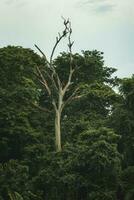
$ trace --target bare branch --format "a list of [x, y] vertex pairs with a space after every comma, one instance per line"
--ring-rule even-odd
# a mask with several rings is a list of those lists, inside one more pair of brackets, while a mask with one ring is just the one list
[[85, 96], [85, 94], [81, 95], [78, 95], [74, 96], [72, 100], [79, 99]]
[[[64, 88], [64, 93], [65, 93], [67, 89], [71, 82], [72, 75], [74, 71], [73, 69], [72, 71], [72, 53], [71, 51], [73, 43], [71, 43], [71, 39], [70, 39], [72, 31], [71, 27], [71, 23], [70, 23], [69, 19], [67, 20], [62, 17], [64, 21], [64, 27], [65, 27], [62, 33], [63, 34], [58, 33], [58, 37], [56, 37], [56, 42], [52, 50], [52, 52], [50, 58], [50, 62], [48, 62], [46, 57], [42, 50], [36, 45], [35, 46], [38, 50], [43, 56], [49, 65], [50, 70], [52, 70], [52, 74], [53, 75], [49, 76], [49, 78], [52, 82], [53, 85], [57, 91], [60, 90], [60, 89], [62, 86], [60, 79], [54, 67], [52, 62], [54, 53], [56, 49], [56, 48], [62, 39], [63, 38], [69, 33], [68, 40], [69, 40], [69, 44], [68, 44], [70, 52], [70, 70], [68, 80], [66, 86]], [[42, 77], [41, 71], [40, 73], [38, 69], [38, 71], [39, 73], [41, 78], [44, 83], [49, 94], [50, 96], [50, 88], [48, 86], [47, 82], [43, 76]], [[48, 74], [47, 75], [48, 77]]]
[[[57, 88], [58, 92], [60, 90], [61, 86], [61, 82], [57, 72], [56, 72], [54, 68], [52, 75], [51, 76], [53, 83]], [[55, 80], [56, 77], [56, 82]], [[58, 84], [58, 88], [57, 86]], [[57, 85], [56, 86], [56, 84], [57, 84]]]
[[63, 89], [63, 94], [65, 94], [68, 88], [71, 84], [71, 82], [72, 76], [75, 70], [71, 68], [69, 74], [68, 80], [66, 84]]
[[56, 37], [56, 42], [52, 50], [52, 52], [50, 58], [50, 65], [52, 68], [52, 61], [55, 50], [58, 45], [62, 39], [63, 38], [68, 34], [68, 30], [70, 30], [68, 28], [69, 20], [65, 20], [64, 18], [64, 25], [65, 27], [62, 33], [63, 34], [58, 33], [58, 37]]
[[71, 83], [72, 76], [75, 70], [74, 68], [73, 70], [73, 65], [72, 67], [73, 63], [72, 48], [74, 42], [71, 42], [71, 36], [72, 32], [71, 23], [69, 20], [68, 24], [68, 28], [67, 26], [68, 30], [68, 34], [69, 32], [68, 39], [68, 44], [69, 50], [70, 62], [70, 66], [68, 80], [63, 90], [64, 95], [65, 94], [68, 88]]
[[48, 109], [40, 106], [34, 103], [32, 103], [33, 106], [40, 110], [44, 112], [48, 112], [51, 113], [53, 112]]
[[[50, 58], [50, 63], [49, 61], [50, 65], [50, 69], [51, 69], [53, 73], [52, 74], [53, 83], [56, 88], [56, 83], [57, 81], [58, 87], [60, 89], [62, 87], [60, 79], [53, 65], [53, 56], [56, 49], [61, 40], [68, 34], [69, 28], [68, 29], [69, 20], [65, 20], [64, 18], [64, 25], [65, 27], [61, 35], [59, 32], [58, 35], [56, 38], [56, 42], [52, 50], [52, 52]], [[56, 82], [55, 82], [54, 76], [56, 78]]]
[[[37, 69], [37, 73], [38, 71], [39, 77], [42, 79], [40, 80], [39, 78], [39, 80], [45, 87], [50, 97], [51, 95], [51, 91], [50, 87], [49, 87], [47, 82], [45, 78], [39, 68], [40, 67], [36, 67]], [[42, 81], [41, 82], [41, 80], [42, 80]]]
[[52, 103], [53, 107], [54, 106], [55, 111], [57, 111], [58, 110], [56, 104], [55, 100], [53, 98]]
[[50, 64], [47, 59], [46, 56], [40, 48], [35, 44], [34, 46], [36, 47], [38, 51], [42, 54], [45, 59], [47, 63], [47, 64], [51, 65]]
[[62, 106], [62, 110], [64, 108], [66, 104], [70, 103], [73, 99], [75, 99], [79, 97], [79, 95], [76, 95], [80, 88], [78, 86], [73, 92], [67, 99], [68, 100], [65, 100]]

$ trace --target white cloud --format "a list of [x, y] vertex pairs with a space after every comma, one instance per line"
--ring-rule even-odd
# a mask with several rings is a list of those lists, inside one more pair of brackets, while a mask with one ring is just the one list
[[[134, 14], [134, 0], [88, 0], [90, 1], [84, 0], [40, 0], [0, 0], [0, 11], [1, 15], [0, 20], [1, 29], [0, 30], [1, 42], [1, 46], [10, 44], [21, 45], [33, 48], [34, 43], [37, 43], [49, 56], [52, 47], [54, 43], [57, 32], [62, 29], [62, 24], [61, 15], [71, 18], [73, 29], [73, 38], [75, 41], [74, 50], [79, 51], [83, 49], [97, 49], [103, 51], [108, 65], [117, 66], [119, 69], [119, 74], [123, 76], [134, 72], [132, 68], [133, 60], [134, 62], [132, 53], [134, 50], [133, 43], [132, 43], [134, 32], [134, 24], [133, 20]], [[64, 41], [59, 48], [66, 50], [66, 46]]]

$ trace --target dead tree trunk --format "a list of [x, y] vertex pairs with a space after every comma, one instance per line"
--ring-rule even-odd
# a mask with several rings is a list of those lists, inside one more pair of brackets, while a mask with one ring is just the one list
[[56, 145], [55, 143], [56, 147], [56, 150], [60, 152], [62, 150], [61, 145], [61, 114], [60, 110], [56, 110], [55, 113], [55, 135], [56, 143], [55, 141]]
[[[61, 35], [60, 32], [58, 37], [56, 37], [56, 42], [52, 50], [51, 56], [50, 57], [50, 61], [47, 60], [45, 55], [36, 44], [35, 46], [40, 52], [43, 56], [47, 62], [47, 68], [44, 67], [43, 69], [44, 71], [41, 70], [40, 67], [37, 67], [37, 75], [40, 82], [44, 88], [47, 92], [49, 97], [51, 97], [52, 101], [51, 103], [52, 103], [55, 113], [55, 139], [56, 151], [60, 152], [62, 150], [61, 143], [61, 115], [63, 110], [66, 105], [67, 104], [74, 99], [79, 98], [79, 97], [77, 93], [79, 89], [78, 87], [74, 89], [74, 90], [70, 96], [66, 99], [64, 99], [66, 93], [68, 93], [70, 85], [72, 85], [72, 77], [75, 70], [72, 63], [73, 59], [72, 52], [72, 48], [73, 42], [71, 42], [71, 32], [72, 34], [71, 24], [69, 20], [65, 20], [64, 18], [64, 24], [65, 28], [62, 33]], [[65, 84], [62, 84], [58, 74], [56, 71], [56, 67], [53, 64], [53, 57], [55, 50], [57, 46], [64, 37], [65, 37], [68, 36], [68, 43], [70, 59], [70, 63], [69, 70], [68, 79]], [[55, 91], [54, 93], [53, 95], [53, 91]], [[54, 96], [57, 95], [56, 97]]]

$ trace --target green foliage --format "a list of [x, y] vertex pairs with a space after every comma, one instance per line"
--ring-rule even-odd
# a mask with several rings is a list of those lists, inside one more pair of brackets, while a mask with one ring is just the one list
[[8, 193], [10, 200], [23, 200], [23, 197], [18, 193], [16, 192], [12, 193], [10, 192]]
[[[36, 66], [41, 66], [45, 64], [45, 60], [31, 50], [20, 47], [9, 46], [0, 49], [0, 72], [1, 76], [0, 83], [0, 179], [0, 200], [93, 200], [133, 200], [134, 198], [134, 144], [133, 146], [134, 138], [134, 77], [124, 79], [120, 80], [119, 91], [118, 95], [113, 89], [113, 86], [118, 84], [119, 80], [111, 75], [117, 70], [111, 68], [105, 67], [103, 53], [98, 51], [82, 51], [82, 54], [74, 54], [74, 63], [76, 67], [76, 71], [73, 75], [73, 83], [70, 93], [76, 85], [80, 86], [80, 91], [83, 96], [67, 106], [62, 115], [62, 129], [63, 151], [59, 153], [55, 153], [54, 142], [54, 131], [52, 106], [49, 98], [38, 81], [36, 74]], [[63, 52], [54, 60], [56, 69], [64, 85], [67, 79], [69, 62], [69, 54]], [[45, 111], [49, 108], [50, 112]]]
[[120, 87], [121, 98], [119, 102], [114, 106], [114, 109], [112, 114], [110, 118], [110, 126], [112, 126], [115, 130], [117, 133], [121, 135], [121, 138], [119, 144], [119, 150], [124, 156], [124, 163], [123, 161], [124, 166], [130, 166], [134, 165], [134, 141], [134, 108], [133, 101], [134, 103], [134, 76], [131, 77], [133, 78], [129, 78], [121, 80]]
[[[73, 83], [77, 84], [80, 83], [84, 84], [84, 83], [88, 84], [94, 82], [92, 81], [111, 83], [109, 84], [114, 84], [116, 83], [116, 79], [111, 77], [111, 76], [116, 70], [117, 69], [105, 67], [104, 64], [103, 52], [100, 52], [96, 50], [92, 50], [94, 51], [82, 51], [82, 55], [77, 53], [73, 55], [74, 62], [73, 65], [75, 66], [76, 70], [74, 76], [73, 75], [75, 82]], [[62, 81], [67, 80], [67, 74], [69, 73], [68, 69], [69, 71], [68, 65], [69, 67], [69, 54], [64, 52], [62, 54], [56, 58], [55, 62], [56, 68], [57, 66], [58, 73]]]
[[1, 76], [0, 83], [0, 135], [1, 139], [0, 144], [0, 161], [3, 162], [7, 161], [10, 159], [22, 159], [24, 152], [24, 148], [28, 145], [37, 142], [40, 133], [36, 132], [31, 125], [29, 119], [33, 109], [33, 103], [38, 100], [39, 94], [37, 84], [33, 81], [35, 77], [34, 73], [36, 64], [37, 64], [41, 61], [40, 57], [35, 54], [32, 50], [28, 49], [24, 49], [20, 47], [12, 47], [10, 46], [5, 48], [0, 49], [0, 72]]
[[[20, 194], [24, 193], [27, 189], [28, 185], [28, 181], [29, 171], [28, 166], [20, 164], [18, 161], [14, 160], [10, 160], [9, 162], [2, 164], [0, 164], [0, 186], [1, 184], [0, 191], [1, 196], [2, 194], [3, 200], [7, 199], [9, 190], [10, 191], [15, 191], [20, 193]], [[16, 196], [17, 192], [15, 195]], [[12, 197], [12, 194], [11, 195]]]
[[107, 191], [109, 194], [109, 199], [116, 195], [116, 190], [118, 182], [118, 174], [120, 170], [120, 155], [117, 150], [117, 144], [116, 144], [118, 137], [113, 131], [105, 128], [102, 128], [98, 130], [89, 130], [81, 134], [78, 141], [75, 145], [66, 144], [61, 154], [53, 153], [55, 154], [48, 154], [44, 163], [45, 169], [42, 169], [37, 177], [33, 180], [34, 190], [37, 190], [38, 194], [40, 190], [43, 191], [42, 198], [47, 199], [68, 199], [69, 195], [73, 199], [89, 199], [87, 198], [94, 199], [93, 192], [101, 195]]
[[124, 195], [125, 196], [125, 200], [133, 200], [134, 198], [134, 166], [130, 166], [122, 172], [122, 181], [123, 187], [122, 185], [123, 189]]

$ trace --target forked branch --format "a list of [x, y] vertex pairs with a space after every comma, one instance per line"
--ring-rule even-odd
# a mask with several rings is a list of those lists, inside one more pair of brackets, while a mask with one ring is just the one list
[[[71, 41], [71, 38], [72, 30], [70, 21], [63, 18], [64, 20], [64, 28], [63, 32], [58, 34], [58, 37], [56, 37], [56, 41], [53, 48], [50, 56], [50, 60], [48, 61], [45, 55], [40, 48], [36, 45], [35, 46], [45, 59], [47, 63], [46, 67], [45, 65], [43, 71], [38, 67], [37, 68], [37, 72], [40, 83], [42, 84], [50, 97], [51, 97], [50, 100], [53, 106], [53, 108], [55, 112], [55, 136], [56, 140], [55, 141], [56, 145], [56, 149], [57, 151], [61, 151], [61, 115], [64, 107], [74, 99], [80, 98], [79, 91], [79, 87], [73, 90], [72, 94], [67, 94], [69, 89], [70, 89], [70, 93], [72, 89], [71, 90], [72, 79], [74, 72], [76, 68], [72, 65], [74, 64], [72, 52], [72, 47], [74, 42]], [[54, 66], [53, 58], [55, 51], [57, 47], [60, 42], [64, 37], [67, 37], [68, 41], [69, 55], [69, 68], [68, 77], [65, 83], [66, 84], [63, 84], [56, 69], [56, 66]], [[68, 97], [68, 98], [65, 97], [69, 96]]]
[[52, 66], [52, 62], [54, 53], [58, 45], [62, 39], [63, 38], [69, 33], [69, 26], [68, 26], [70, 22], [69, 23], [69, 18], [68, 20], [64, 19], [64, 29], [61, 35], [59, 32], [58, 35], [56, 38], [56, 42], [52, 50], [52, 52], [50, 58], [50, 66]]
[[39, 80], [41, 84], [42, 82], [43, 87], [44, 85], [46, 89], [50, 97], [51, 95], [51, 90], [49, 86], [47, 81], [40, 70], [39, 67], [37, 67], [37, 71], [39, 75], [40, 79]]

